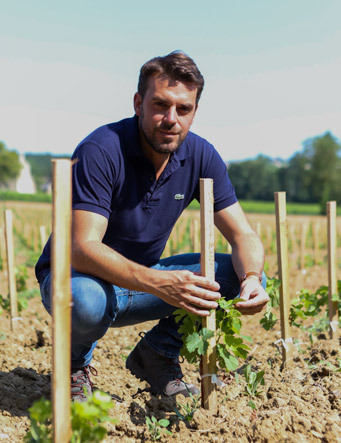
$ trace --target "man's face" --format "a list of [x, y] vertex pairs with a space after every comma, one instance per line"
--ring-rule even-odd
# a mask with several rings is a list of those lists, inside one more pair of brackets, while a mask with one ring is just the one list
[[197, 88], [195, 86], [172, 80], [165, 75], [155, 74], [149, 78], [147, 91], [142, 101], [140, 94], [136, 93], [134, 99], [134, 104], [136, 115], [139, 116], [139, 124], [143, 147], [148, 150], [151, 148], [154, 151], [161, 154], [169, 154], [176, 151], [185, 138], [193, 121], [197, 106], [196, 105]]

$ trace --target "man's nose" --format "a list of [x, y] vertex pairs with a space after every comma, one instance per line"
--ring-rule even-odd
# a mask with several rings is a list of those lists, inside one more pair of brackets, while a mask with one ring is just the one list
[[175, 107], [170, 107], [165, 115], [165, 119], [167, 122], [168, 123], [172, 124], [176, 124], [177, 120], [177, 116], [176, 109]]

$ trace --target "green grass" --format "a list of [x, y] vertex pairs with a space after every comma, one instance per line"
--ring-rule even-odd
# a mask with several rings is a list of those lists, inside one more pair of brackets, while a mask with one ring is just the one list
[[[32, 194], [22, 194], [12, 191], [0, 191], [0, 201], [11, 201], [34, 202], [52, 202], [52, 195], [42, 193]], [[275, 214], [275, 206], [274, 202], [240, 200], [240, 203], [245, 212], [251, 213]], [[286, 206], [287, 210], [287, 214], [294, 215], [320, 215], [320, 209], [318, 204], [314, 204], [292, 203], [288, 202]], [[193, 210], [199, 210], [201, 205], [195, 200], [189, 205], [188, 209]], [[337, 213], [341, 216], [341, 207], [339, 207]]]
[[[245, 212], [252, 213], [275, 214], [275, 202], [253, 201], [246, 201], [241, 200], [240, 203]], [[314, 204], [292, 203], [288, 202], [286, 206], [287, 210], [287, 214], [294, 215], [320, 215], [320, 209], [318, 204]], [[196, 210], [200, 209], [199, 203], [195, 200], [189, 205], [188, 209]], [[341, 208], [338, 208], [338, 214], [341, 215]]]
[[[240, 203], [246, 213], [266, 213], [271, 214], [275, 213], [275, 202], [250, 201], [240, 201]], [[309, 204], [295, 203], [287, 202], [286, 206], [287, 214], [296, 215], [294, 214], [305, 215], [320, 215], [320, 208], [318, 204]]]
[[49, 194], [42, 193], [30, 194], [24, 194], [18, 193], [14, 191], [0, 191], [0, 201], [11, 201], [32, 202], [37, 202], [48, 203], [52, 201], [52, 196]]

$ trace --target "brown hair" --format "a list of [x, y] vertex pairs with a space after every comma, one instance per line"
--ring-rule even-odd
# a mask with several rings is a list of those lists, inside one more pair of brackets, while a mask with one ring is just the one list
[[181, 51], [174, 51], [165, 56], [158, 56], [146, 62], [141, 68], [138, 83], [138, 92], [141, 96], [143, 98], [147, 90], [149, 78], [155, 73], [164, 74], [174, 80], [195, 85], [197, 88], [196, 104], [198, 104], [204, 85], [204, 79], [194, 61], [188, 55]]

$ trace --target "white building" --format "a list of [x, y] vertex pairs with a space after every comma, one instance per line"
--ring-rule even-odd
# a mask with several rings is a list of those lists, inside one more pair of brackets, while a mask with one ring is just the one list
[[6, 187], [7, 190], [11, 190], [20, 193], [32, 194], [36, 193], [36, 186], [32, 177], [30, 164], [26, 160], [24, 154], [20, 154], [19, 157], [20, 163], [22, 166], [21, 172], [17, 178], [9, 181]]

